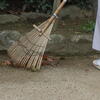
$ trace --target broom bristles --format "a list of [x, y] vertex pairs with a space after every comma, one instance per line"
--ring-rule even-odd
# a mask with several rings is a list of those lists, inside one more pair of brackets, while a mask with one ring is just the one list
[[[28, 33], [24, 36], [20, 38], [20, 40], [13, 44], [8, 50], [8, 54], [11, 58], [11, 59], [14, 64], [15, 65], [21, 67], [19, 66], [25, 67], [29, 69], [33, 69], [31, 70], [35, 71], [40, 69], [42, 60], [45, 50], [49, 37], [53, 27], [55, 20], [54, 20], [48, 28], [43, 34], [43, 35], [40, 36], [40, 32], [39, 32], [35, 29], [34, 29], [30, 32]], [[46, 21], [40, 25], [39, 26], [40, 30], [41, 29], [45, 28], [45, 26], [48, 22], [48, 20]]]

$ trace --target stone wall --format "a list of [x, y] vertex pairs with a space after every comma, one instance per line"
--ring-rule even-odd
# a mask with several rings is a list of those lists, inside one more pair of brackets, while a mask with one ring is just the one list
[[[85, 33], [77, 34], [71, 33], [70, 35], [67, 30], [63, 32], [65, 26], [62, 26], [62, 28], [53, 32], [52, 33], [51, 37], [51, 41], [49, 41], [46, 49], [46, 53], [48, 53], [54, 55], [64, 56], [73, 55], [86, 55], [94, 53], [97, 53], [92, 50], [92, 38], [93, 34], [92, 32], [89, 34]], [[20, 38], [22, 33], [18, 30], [13, 30], [12, 31], [13, 27], [17, 27], [15, 24], [18, 23], [22, 22], [23, 23], [22, 25], [25, 24], [24, 27], [26, 27], [26, 30], [23, 29], [23, 31], [26, 31], [27, 29], [27, 24], [24, 22], [26, 22], [30, 19], [33, 22], [35, 22], [37, 18], [42, 17], [43, 17], [44, 20], [50, 17], [43, 14], [37, 14], [30, 12], [32, 13], [24, 13], [19, 16], [11, 15], [0, 15], [0, 25], [1, 27], [3, 26], [7, 27], [3, 30], [1, 31], [0, 29], [0, 51], [5, 50], [7, 50], [11, 45], [14, 42]], [[63, 22], [64, 20], [69, 18], [69, 20], [78, 19], [78, 18], [80, 19], [85, 17], [89, 18], [93, 16], [93, 15], [92, 11], [84, 11], [79, 8], [75, 6], [70, 6], [68, 7], [63, 9], [63, 10], [60, 15], [62, 16]], [[32, 22], [30, 26], [31, 28], [29, 29], [33, 29], [32, 24]], [[8, 30], [7, 25], [11, 25], [11, 26]], [[20, 28], [22, 28], [22, 27], [20, 24], [20, 27], [18, 26]], [[30, 22], [28, 23], [29, 25], [30, 23]], [[39, 19], [38, 21], [40, 21]], [[25, 35], [24, 33], [23, 35]], [[66, 34], [68, 35], [65, 35]]]

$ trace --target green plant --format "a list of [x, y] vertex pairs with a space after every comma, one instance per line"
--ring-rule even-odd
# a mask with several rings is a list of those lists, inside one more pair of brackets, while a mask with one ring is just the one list
[[38, 9], [45, 13], [46, 13], [50, 14], [52, 11], [52, 6], [49, 2], [45, 2], [47, 1], [45, 0], [41, 2], [40, 2], [38, 6]]
[[91, 9], [93, 6], [92, 2], [90, 1], [92, 0], [71, 0], [72, 5], [73, 4], [77, 4], [76, 5], [83, 9]]
[[7, 8], [8, 4], [7, 5], [6, 0], [0, 0], [0, 9], [3, 10]]
[[[26, 0], [25, 1], [26, 4], [30, 4], [36, 2], [36, 0]], [[38, 1], [40, 0], [37, 0]]]
[[25, 0], [25, 4], [29, 4], [30, 5], [35, 6], [36, 10], [36, 12], [42, 12], [50, 14], [52, 11], [53, 5], [52, 7], [52, 2], [47, 0]]
[[90, 32], [94, 30], [95, 24], [95, 22], [93, 21], [88, 21], [87, 24], [80, 26], [81, 30], [86, 32]]

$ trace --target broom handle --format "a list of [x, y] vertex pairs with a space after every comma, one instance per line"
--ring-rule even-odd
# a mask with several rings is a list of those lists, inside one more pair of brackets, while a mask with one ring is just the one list
[[45, 27], [43, 30], [42, 28], [42, 30], [35, 25], [32, 26], [38, 30], [38, 31], [43, 33], [49, 26], [53, 21], [56, 17], [57, 18], [58, 13], [59, 13], [67, 1], [68, 0], [63, 0], [62, 2], [57, 9], [52, 16], [48, 21], [48, 22]]

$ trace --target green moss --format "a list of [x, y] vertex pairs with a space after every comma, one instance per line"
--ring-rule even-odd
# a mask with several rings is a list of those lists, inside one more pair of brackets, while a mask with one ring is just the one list
[[95, 26], [95, 22], [92, 20], [90, 21], [89, 21], [86, 23], [82, 25], [80, 25], [80, 29], [85, 32], [92, 32], [93, 31]]

